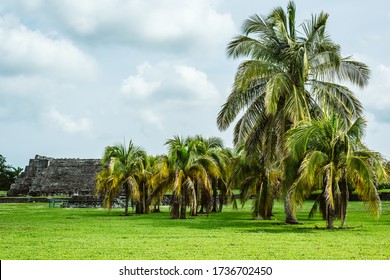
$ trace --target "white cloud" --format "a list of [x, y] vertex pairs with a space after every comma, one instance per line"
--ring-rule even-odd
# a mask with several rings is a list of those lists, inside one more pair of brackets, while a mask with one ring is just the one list
[[160, 44], [179, 47], [186, 49], [201, 45], [208, 48], [222, 42], [234, 32], [234, 23], [230, 14], [217, 12], [212, 5], [215, 1], [206, 0], [188, 1], [167, 0], [153, 1], [125, 0], [90, 0], [46, 1], [44, 5], [39, 5], [41, 1], [33, 1], [28, 4], [24, 4], [23, 8], [28, 11], [29, 7], [41, 7], [41, 11], [54, 22], [79, 38], [101, 42], [120, 43], [134, 43], [143, 45], [154, 44]]
[[93, 58], [84, 53], [69, 41], [62, 38], [54, 38], [37, 30], [32, 30], [19, 22], [18, 18], [11, 16], [0, 17], [0, 63], [2, 67], [0, 74], [7, 75], [43, 75], [55, 78], [70, 80], [75, 80], [94, 79], [96, 75], [97, 65]]
[[364, 105], [365, 105], [366, 109], [371, 110], [382, 111], [386, 113], [390, 108], [390, 67], [383, 64], [380, 64], [373, 68], [372, 80], [368, 87], [362, 91], [359, 95], [359, 97]]
[[214, 84], [209, 79], [206, 73], [200, 70], [182, 63], [170, 62], [163, 62], [152, 65], [147, 61], [137, 66], [137, 73], [130, 76], [122, 82], [121, 92], [130, 99], [139, 98], [152, 97], [147, 99], [148, 102], [179, 102], [191, 105], [199, 105], [214, 104], [219, 98], [220, 94]]
[[147, 62], [137, 66], [137, 75], [131, 75], [126, 79], [122, 82], [121, 92], [127, 95], [134, 95], [143, 98], [147, 97], [160, 87], [162, 81], [154, 81], [149, 78], [145, 75], [148, 71], [152, 70], [152, 66]]
[[91, 121], [87, 118], [82, 118], [75, 120], [73, 116], [69, 115], [65, 115], [56, 110], [57, 109], [52, 108], [46, 115], [57, 125], [64, 131], [69, 133], [73, 133], [86, 132], [90, 131], [91, 125]]
[[390, 67], [386, 66], [382, 64], [380, 64], [379, 67], [380, 74], [384, 81], [384, 85], [388, 88], [390, 89]]
[[157, 115], [156, 111], [154, 111], [150, 109], [146, 109], [141, 112], [142, 117], [146, 123], [150, 124], [154, 126], [159, 130], [162, 131], [164, 128], [162, 117]]
[[47, 107], [47, 101], [50, 100], [54, 90], [58, 89], [58, 83], [52, 82], [42, 77], [33, 77], [20, 75], [16, 76], [0, 76], [0, 107], [2, 107], [2, 113], [0, 117], [0, 121], [5, 120], [8, 122], [15, 122], [24, 121], [32, 123], [40, 117], [41, 108]]
[[369, 143], [369, 148], [376, 151], [380, 151], [383, 156], [388, 160], [390, 160], [390, 153], [388, 147], [388, 140], [389, 136], [387, 134], [390, 129], [390, 123], [383, 122], [377, 119], [376, 115], [368, 112], [366, 115], [367, 123], [367, 127], [365, 139], [366, 142]]
[[23, 4], [26, 9], [30, 11], [34, 11], [37, 10], [42, 7], [44, 0], [23, 0]]
[[193, 95], [202, 100], [208, 100], [213, 102], [219, 97], [219, 93], [215, 86], [210, 82], [206, 74], [203, 72], [190, 66], [177, 64], [179, 65], [174, 65], [175, 70], [179, 77], [178, 83], [193, 93]]

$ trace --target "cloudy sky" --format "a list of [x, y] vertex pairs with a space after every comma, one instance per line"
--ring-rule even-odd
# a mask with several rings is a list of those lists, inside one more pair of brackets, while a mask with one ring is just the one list
[[[238, 62], [225, 57], [225, 48], [230, 39], [239, 32], [243, 20], [256, 13], [265, 15], [273, 8], [280, 5], [285, 8], [288, 1], [244, 0], [198, 0], [194, 1], [170, 0], [2, 0], [0, 4], [0, 151], [10, 165], [24, 167], [36, 154], [54, 157], [100, 158], [105, 146], [131, 140], [146, 149], [149, 154], [166, 153], [164, 142], [174, 135], [186, 136], [200, 134], [206, 137], [218, 136], [225, 140], [225, 146], [232, 146], [232, 129], [221, 133], [216, 126], [216, 117], [230, 90]], [[334, 41], [341, 44], [343, 56], [351, 55], [369, 65], [373, 75], [370, 84], [365, 90], [354, 89], [364, 105], [368, 126], [365, 141], [373, 149], [390, 158], [388, 143], [390, 139], [390, 58], [388, 51], [390, 44], [390, 2], [386, 0], [297, 1], [298, 22], [310, 18], [311, 14], [325, 11], [330, 14], [328, 31]]]

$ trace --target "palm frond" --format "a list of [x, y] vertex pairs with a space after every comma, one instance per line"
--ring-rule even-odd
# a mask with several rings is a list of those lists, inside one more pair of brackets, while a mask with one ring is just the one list
[[295, 41], [296, 33], [296, 28], [295, 24], [296, 20], [296, 7], [294, 2], [292, 1], [290, 1], [287, 6], [288, 22], [288, 27], [289, 37], [294, 41]]
[[342, 59], [339, 67], [337, 73], [339, 79], [343, 81], [347, 81], [352, 83], [362, 88], [368, 85], [368, 83], [370, 76], [370, 71], [367, 65], [361, 62], [356, 61], [351, 59], [353, 58], [351, 57], [347, 57]]
[[312, 80], [310, 82], [312, 86], [312, 91], [318, 103], [322, 105], [322, 107], [341, 116], [342, 118], [350, 120], [355, 118], [361, 115], [363, 108], [361, 103], [350, 89], [347, 88], [347, 87], [332, 83]]
[[318, 15], [312, 15], [312, 18], [302, 24], [302, 28], [304, 32], [306, 40], [305, 40], [307, 44], [314, 44], [318, 42], [320, 42], [325, 39], [327, 39], [327, 36], [325, 32], [326, 24], [329, 17], [329, 14], [322, 12]]
[[380, 213], [381, 207], [379, 196], [376, 189], [374, 185], [375, 175], [369, 163], [365, 157], [357, 156], [350, 156], [348, 159], [349, 173], [348, 171], [349, 176], [348, 177], [355, 189], [361, 199], [368, 205], [368, 209], [374, 216], [379, 217]]
[[256, 87], [251, 90], [243, 91], [236, 89], [232, 91], [227, 100], [223, 105], [217, 117], [217, 125], [220, 131], [226, 130], [229, 126], [235, 119], [241, 110], [245, 109], [247, 107], [255, 100], [261, 96], [264, 92], [265, 86], [265, 82], [264, 84], [260, 84]]
[[270, 78], [267, 84], [265, 98], [265, 106], [267, 114], [274, 115], [275, 115], [276, 111], [277, 111], [280, 98], [287, 92], [289, 92], [292, 90], [290, 77], [284, 73], [279, 73]]
[[173, 191], [179, 196], [180, 196], [182, 191], [183, 191], [183, 184], [185, 181], [186, 180], [186, 176], [183, 170], [180, 170], [176, 171], [174, 184], [173, 187]]
[[266, 49], [267, 47], [262, 44], [263, 43], [253, 38], [249, 37], [245, 35], [237, 35], [230, 41], [227, 47], [226, 52], [227, 57], [230, 57], [235, 59], [241, 57], [249, 57], [253, 58], [255, 57], [259, 57], [259, 54], [258, 49]]
[[320, 206], [321, 200], [323, 197], [323, 193], [321, 193], [321, 194], [317, 196], [316, 200], [315, 200], [311, 209], [309, 212], [308, 218], [311, 219], [313, 218], [315, 213], [318, 211]]
[[252, 132], [254, 128], [260, 127], [264, 127], [266, 125], [268, 118], [265, 113], [264, 106], [264, 100], [263, 95], [254, 101], [245, 112], [236, 125], [234, 129], [234, 143], [236, 144], [245, 142], [245, 138], [246, 140]]

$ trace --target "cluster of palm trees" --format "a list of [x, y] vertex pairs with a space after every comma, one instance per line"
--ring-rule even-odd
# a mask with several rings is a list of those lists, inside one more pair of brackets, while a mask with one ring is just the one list
[[204, 139], [201, 135], [185, 139], [174, 137], [166, 142], [169, 154], [153, 157], [147, 156], [144, 150], [130, 143], [128, 147], [122, 146], [107, 147], [102, 162], [106, 167], [98, 175], [97, 191], [103, 196], [106, 205], [110, 206], [114, 198], [124, 189], [127, 215], [128, 199], [136, 202], [136, 213], [147, 213], [152, 204], [158, 204], [163, 194], [171, 193], [171, 218], [185, 218], [188, 207], [192, 216], [202, 212], [215, 211], [232, 198], [232, 189], [239, 189], [242, 203], [251, 198], [253, 205], [253, 216], [258, 219], [271, 219], [274, 199], [284, 199], [286, 223], [297, 223], [296, 213], [303, 201], [315, 190], [320, 190], [321, 194], [315, 202], [311, 214], [317, 209], [321, 210], [329, 228], [333, 228], [334, 218], [340, 218], [343, 226], [345, 222], [349, 192], [354, 189], [368, 205], [369, 210], [377, 216], [380, 211], [380, 201], [375, 187], [387, 179], [384, 160], [381, 155], [368, 149], [362, 141], [366, 121], [363, 116], [363, 107], [352, 91], [339, 83], [344, 81], [362, 88], [368, 84], [370, 72], [366, 65], [349, 57], [341, 56], [340, 46], [332, 41], [326, 31], [328, 14], [322, 12], [298, 26], [295, 21], [296, 9], [294, 2], [288, 2], [287, 13], [279, 6], [265, 16], [255, 15], [247, 19], [242, 26], [242, 34], [234, 37], [227, 47], [227, 57], [247, 59], [239, 65], [231, 92], [217, 117], [218, 129], [224, 130], [234, 123], [234, 150], [225, 149], [219, 138]]
[[231, 158], [231, 152], [224, 147], [221, 138], [212, 137], [207, 139], [200, 136], [184, 138], [175, 136], [165, 142], [168, 147], [168, 155], [149, 156], [141, 147], [134, 145], [131, 140], [128, 146], [118, 145], [106, 147], [101, 163], [105, 166], [97, 176], [96, 192], [103, 200], [104, 206], [110, 208], [117, 197], [121, 195], [125, 196], [125, 215], [128, 215], [129, 203], [131, 201], [137, 214], [149, 213], [150, 207], [154, 205], [154, 210], [158, 210], [162, 200], [165, 194], [170, 194], [171, 217], [185, 219], [188, 207], [191, 215], [196, 216], [199, 212], [204, 213], [221, 211], [224, 203], [229, 201], [231, 194], [228, 183], [229, 162]]
[[282, 189], [285, 203], [286, 223], [297, 223], [296, 210], [312, 191], [318, 189], [322, 192], [313, 210], [320, 204], [328, 227], [332, 229], [334, 217], [339, 217], [344, 225], [349, 191], [356, 190], [363, 200], [367, 201], [372, 212], [378, 215], [380, 208], [380, 202], [375, 186], [382, 180], [386, 180], [384, 161], [379, 154], [369, 150], [362, 142], [365, 121], [362, 115], [363, 108], [360, 102], [349, 88], [338, 83], [345, 81], [360, 87], [367, 86], [370, 73], [366, 65], [349, 57], [341, 57], [340, 46], [332, 41], [326, 31], [328, 14], [323, 12], [313, 16], [298, 27], [295, 22], [296, 8], [294, 2], [288, 2], [287, 13], [280, 7], [276, 8], [267, 16], [254, 15], [245, 21], [242, 27], [242, 34], [235, 37], [227, 47], [227, 56], [234, 58], [244, 57], [247, 59], [239, 65], [231, 92], [217, 118], [218, 127], [222, 130], [226, 129], [240, 116], [234, 127], [234, 137], [235, 145], [242, 146], [248, 157], [254, 158], [257, 169], [257, 200], [254, 209], [264, 218], [269, 218], [275, 188]]

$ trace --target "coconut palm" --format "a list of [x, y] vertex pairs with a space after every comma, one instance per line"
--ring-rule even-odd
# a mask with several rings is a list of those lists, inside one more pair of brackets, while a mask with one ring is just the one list
[[134, 145], [132, 141], [130, 141], [128, 147], [122, 145], [106, 146], [101, 163], [104, 167], [102, 171], [98, 173], [97, 180], [96, 193], [100, 195], [103, 199], [103, 203], [105, 207], [111, 207], [114, 199], [124, 191], [125, 199], [125, 215], [128, 216], [129, 201], [130, 199], [140, 203], [140, 179], [144, 173], [147, 162], [147, 153], [140, 147]]
[[[358, 117], [352, 124], [333, 114], [329, 116], [325, 115], [323, 119], [303, 122], [288, 132], [287, 151], [289, 161], [293, 166], [299, 161], [298, 177], [290, 190], [293, 205], [295, 209], [302, 204], [304, 200], [314, 190], [318, 189], [322, 191], [320, 197], [325, 203], [324, 212], [328, 228], [334, 228], [333, 218], [340, 218], [342, 228], [345, 224], [349, 194], [349, 190], [355, 190], [362, 200], [368, 204], [368, 210], [376, 216], [380, 214], [380, 201], [376, 187], [381, 182], [387, 180], [387, 176], [384, 159], [379, 154], [368, 149], [362, 142], [362, 137], [366, 122], [363, 117]], [[317, 200], [311, 212], [316, 209], [320, 200]]]
[[[271, 165], [276, 161], [282, 162], [283, 150], [285, 143], [285, 133], [295, 124], [300, 121], [320, 116], [322, 112], [321, 108], [325, 106], [331, 111], [335, 112], [343, 118], [350, 121], [361, 114], [362, 106], [351, 90], [336, 82], [345, 81], [360, 87], [367, 85], [369, 77], [369, 68], [364, 64], [356, 61], [349, 57], [342, 57], [340, 53], [340, 46], [334, 43], [327, 34], [326, 29], [328, 14], [323, 12], [318, 15], [313, 15], [311, 19], [298, 26], [295, 21], [296, 9], [294, 2], [289, 2], [287, 6], [287, 13], [280, 7], [275, 8], [269, 15], [265, 16], [254, 15], [245, 21], [242, 27], [242, 34], [235, 37], [227, 46], [227, 56], [233, 58], [247, 58], [238, 67], [231, 92], [217, 117], [217, 123], [220, 130], [225, 130], [237, 119], [234, 129], [234, 141], [236, 145], [244, 144], [249, 153], [258, 149], [262, 150], [264, 164]], [[291, 213], [289, 207], [286, 207], [286, 222], [296, 222], [296, 218]]]

